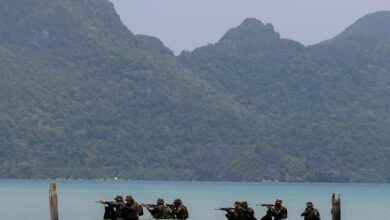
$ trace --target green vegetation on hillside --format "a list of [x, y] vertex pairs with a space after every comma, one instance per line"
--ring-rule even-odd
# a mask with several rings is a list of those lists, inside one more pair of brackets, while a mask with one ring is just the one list
[[[386, 41], [354, 35], [346, 38], [309, 47], [305, 47], [296, 42], [275, 37], [271, 38], [258, 34], [254, 39], [243, 36], [226, 41], [223, 37], [220, 42], [199, 48], [192, 52], [185, 52], [180, 55], [181, 62], [202, 79], [231, 95], [238, 102], [257, 112], [263, 122], [259, 131], [263, 141], [271, 147], [292, 156], [298, 161], [303, 161], [306, 170], [302, 169], [301, 176], [303, 180], [338, 181], [387, 181], [390, 168], [386, 159], [389, 155], [390, 145], [388, 131], [390, 103], [388, 98], [390, 94], [390, 82], [387, 76], [390, 72], [390, 48]], [[265, 30], [264, 24], [257, 22], [257, 30]], [[264, 165], [259, 165], [244, 173], [256, 172], [259, 166], [264, 168]], [[248, 26], [245, 21], [239, 26]], [[352, 26], [346, 30], [356, 29]], [[293, 164], [294, 169], [300, 166]], [[247, 29], [239, 27], [235, 30]], [[246, 161], [243, 157], [238, 161]], [[383, 13], [379, 18], [382, 22]], [[390, 25], [390, 18], [386, 21]]]
[[[0, 0], [0, 56], [0, 178], [104, 178], [186, 180], [234, 180], [258, 181], [265, 180], [296, 181], [336, 181], [385, 182], [390, 180], [390, 136], [388, 131], [390, 103], [389, 98], [390, 46], [383, 36], [375, 38], [352, 34], [313, 46], [307, 47], [291, 40], [281, 39], [270, 24], [264, 24], [254, 19], [247, 19], [239, 27], [230, 29], [218, 43], [199, 48], [192, 52], [185, 52], [176, 58], [157, 38], [132, 34], [121, 22], [109, 0], [16, 0], [12, 1]], [[382, 22], [389, 21], [382, 13], [377, 18]]]
[[[0, 135], [2, 168], [0, 176], [10, 178], [111, 178], [115, 177], [137, 179], [190, 179], [193, 154], [208, 143], [247, 144], [255, 140], [254, 136], [243, 141], [240, 137], [251, 133], [251, 114], [232, 99], [199, 80], [194, 74], [184, 69], [168, 49], [157, 39], [143, 36], [134, 36], [121, 24], [108, 1], [46, 1], [40, 0], [29, 11], [25, 1], [1, 1], [2, 14], [7, 12], [9, 8], [27, 7], [23, 15], [14, 17], [15, 25], [1, 33], [3, 41], [0, 52], [1, 86], [1, 131]], [[41, 30], [45, 30], [44, 37], [38, 43], [34, 41], [35, 34]], [[56, 14], [66, 13], [62, 16], [47, 16], [46, 10]], [[41, 22], [25, 21], [25, 17], [32, 17], [38, 21], [51, 21]], [[15, 35], [20, 36], [20, 40], [14, 38]], [[31, 29], [24, 32], [27, 26]]]

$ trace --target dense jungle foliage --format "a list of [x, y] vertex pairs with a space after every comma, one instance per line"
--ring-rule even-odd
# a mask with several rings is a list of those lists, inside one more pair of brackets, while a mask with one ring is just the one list
[[0, 178], [67, 178], [99, 179], [116, 177], [126, 179], [260, 181], [265, 180], [292, 181], [367, 182], [390, 182], [390, 78], [390, 36], [387, 32], [390, 21], [390, 12], [379, 12], [365, 16], [334, 38], [314, 46], [304, 46], [297, 42], [281, 38], [272, 25], [263, 23], [255, 19], [246, 19], [240, 26], [231, 29], [216, 43], [176, 56], [157, 38], [132, 34], [122, 23], [109, 0], [0, 0]]

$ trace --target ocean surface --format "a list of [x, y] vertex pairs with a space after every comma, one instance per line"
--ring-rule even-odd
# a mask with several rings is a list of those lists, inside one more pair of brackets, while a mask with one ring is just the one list
[[[307, 201], [312, 201], [321, 214], [323, 220], [330, 220], [331, 198], [333, 190], [341, 195], [342, 220], [388, 219], [390, 215], [390, 184], [340, 184], [318, 183], [259, 183], [237, 182], [189, 182], [143, 181], [111, 181], [56, 181], [57, 186], [60, 220], [95, 220], [102, 219], [104, 211], [103, 205], [94, 202], [100, 200], [113, 200], [115, 195], [120, 194], [125, 196], [131, 194], [138, 203], [155, 203], [157, 197], [161, 197], [171, 204], [175, 198], [179, 197], [188, 208], [191, 220], [220, 220], [225, 219], [224, 212], [214, 209], [220, 207], [233, 207], [234, 200], [246, 201], [254, 208], [256, 216], [259, 220], [265, 214], [266, 208], [254, 205], [262, 203], [273, 203], [278, 196], [283, 199], [284, 206], [288, 208], [288, 219], [294, 220], [303, 219], [300, 214], [304, 209]], [[0, 180], [0, 219], [37, 220], [49, 220], [49, 206], [48, 193], [50, 180]], [[149, 213], [144, 209], [145, 215], [140, 219], [150, 219]]]

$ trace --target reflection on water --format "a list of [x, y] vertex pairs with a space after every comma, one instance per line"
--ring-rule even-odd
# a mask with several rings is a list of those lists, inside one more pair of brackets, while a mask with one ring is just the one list
[[[94, 203], [100, 200], [113, 200], [114, 196], [118, 194], [126, 195], [131, 194], [138, 203], [155, 203], [158, 196], [164, 198], [165, 202], [172, 203], [175, 198], [181, 198], [184, 204], [188, 207], [190, 214], [190, 220], [223, 220], [225, 212], [213, 209], [220, 207], [233, 207], [234, 200], [246, 200], [254, 209], [257, 219], [266, 213], [266, 208], [254, 205], [262, 203], [273, 203], [276, 198], [281, 197], [284, 204], [288, 209], [289, 219], [295, 220], [304, 219], [299, 215], [304, 209], [307, 201], [312, 201], [319, 210], [323, 220], [331, 219], [331, 197], [333, 190], [341, 194], [342, 220], [354, 220], [381, 219], [385, 216], [390, 216], [390, 196], [390, 184], [339, 184], [317, 183], [250, 183], [228, 182], [173, 182], [151, 181], [57, 181], [57, 187], [59, 203], [60, 220], [75, 220], [79, 219], [92, 220], [102, 219], [104, 211], [103, 205]], [[49, 180], [0, 180], [0, 207], [1, 219], [10, 219], [29, 220], [34, 219], [49, 220], [49, 203], [48, 198]], [[143, 219], [151, 218], [145, 209]]]

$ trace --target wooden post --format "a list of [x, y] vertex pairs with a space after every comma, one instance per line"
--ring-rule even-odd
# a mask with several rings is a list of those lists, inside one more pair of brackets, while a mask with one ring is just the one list
[[341, 209], [340, 198], [340, 194], [336, 200], [336, 196], [334, 192], [333, 194], [332, 197], [332, 211], [331, 209], [332, 216], [332, 220], [341, 220]]
[[50, 203], [50, 220], [58, 220], [58, 204], [56, 188], [56, 184], [57, 183], [54, 182], [50, 183], [49, 197]]

